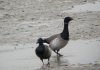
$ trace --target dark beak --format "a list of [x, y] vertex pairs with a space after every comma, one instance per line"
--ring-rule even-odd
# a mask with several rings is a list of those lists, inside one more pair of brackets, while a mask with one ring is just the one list
[[35, 43], [38, 44], [38, 42]]
[[72, 20], [73, 20], [72, 16], [71, 19]]

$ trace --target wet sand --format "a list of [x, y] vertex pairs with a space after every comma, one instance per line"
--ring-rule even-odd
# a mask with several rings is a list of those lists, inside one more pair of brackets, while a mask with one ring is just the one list
[[[0, 70], [100, 70], [100, 54], [99, 56], [100, 50], [99, 52], [100, 46], [100, 0], [61, 0], [63, 1], [57, 0], [58, 1], [50, 0], [16, 0], [1, 0], [0, 3], [0, 50]], [[73, 17], [74, 20], [69, 24], [70, 40], [67, 46], [60, 51], [61, 54], [63, 54], [63, 57], [57, 57], [57, 55], [53, 52], [50, 60], [50, 64], [51, 65], [47, 66], [47, 60], [43, 61], [45, 62], [44, 66], [42, 63], [37, 56], [36, 56], [34, 51], [37, 46], [36, 41], [39, 37], [48, 37], [54, 34], [61, 32], [63, 28], [63, 19], [65, 16], [69, 16]]]
[[[99, 48], [100, 44], [100, 38], [96, 39], [86, 40], [75, 40], [69, 41], [68, 45], [59, 52], [64, 55], [61, 57], [57, 56], [53, 51], [52, 54], [52, 55], [50, 59], [50, 65], [47, 65], [47, 60], [44, 60], [44, 66], [38, 57], [36, 56], [34, 52], [36, 47], [32, 48], [29, 46], [33, 46], [32, 44], [22, 45], [21, 44], [20, 48], [16, 48], [18, 47], [16, 46], [15, 45], [16, 49], [14, 48], [9, 48], [9, 51], [5, 50], [5, 51], [0, 52], [0, 69], [5, 70], [33, 70], [67, 70], [65, 69], [72, 70], [99, 70], [100, 68], [100, 54], [99, 56], [100, 50], [99, 52], [100, 46]], [[34, 46], [38, 46], [36, 45], [34, 44]], [[25, 47], [27, 48], [22, 48]]]

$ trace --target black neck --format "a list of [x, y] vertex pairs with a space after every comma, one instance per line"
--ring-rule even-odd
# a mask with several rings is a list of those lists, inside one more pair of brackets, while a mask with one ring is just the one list
[[68, 27], [68, 23], [64, 23], [64, 28], [61, 34], [61, 37], [65, 40], [69, 40], [69, 32]]
[[40, 55], [44, 54], [45, 50], [45, 45], [44, 47], [43, 43], [39, 43], [38, 49], [36, 51], [37, 54]]
[[39, 45], [43, 46], [43, 43], [39, 43]]
[[39, 43], [39, 47], [45, 48], [44, 44], [43, 43]]

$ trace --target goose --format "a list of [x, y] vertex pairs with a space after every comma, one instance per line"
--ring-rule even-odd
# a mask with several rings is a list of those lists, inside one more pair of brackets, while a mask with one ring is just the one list
[[48, 46], [43, 44], [43, 39], [41, 38], [39, 38], [37, 42], [38, 44], [39, 42], [39, 46], [36, 48], [35, 52], [38, 57], [39, 57], [43, 64], [44, 64], [43, 59], [48, 59], [48, 63], [49, 65], [49, 61], [51, 54], [51, 52]]
[[65, 47], [69, 40], [69, 34], [68, 25], [71, 20], [73, 20], [73, 18], [69, 17], [65, 17], [64, 20], [64, 27], [62, 32], [58, 34], [55, 34], [47, 38], [45, 38], [44, 37], [43, 42], [49, 44], [49, 47], [56, 53], [58, 54], [56, 55], [63, 56], [59, 53], [57, 52], [59, 52], [61, 48]]

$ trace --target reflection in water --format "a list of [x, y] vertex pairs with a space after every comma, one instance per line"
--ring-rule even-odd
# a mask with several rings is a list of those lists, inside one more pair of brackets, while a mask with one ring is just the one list
[[[15, 46], [9, 46], [8, 44], [8, 48], [6, 44], [5, 46], [0, 46], [1, 47], [0, 50], [2, 50], [3, 52], [1, 53], [0, 51], [0, 69], [5, 70], [11, 70], [10, 68], [12, 68], [12, 70], [20, 70], [20, 69], [23, 70], [68, 70], [66, 69], [71, 70], [81, 70], [79, 69], [70, 69], [70, 67], [72, 67], [79, 66], [79, 67], [84, 65], [87, 66], [93, 65], [93, 68], [99, 68], [99, 69], [90, 69], [93, 70], [100, 70], [100, 57], [99, 53], [100, 55], [100, 38], [95, 38], [97, 39], [83, 40], [76, 40], [74, 41], [70, 40], [68, 46], [70, 47], [66, 47], [59, 52], [65, 56], [60, 57], [55, 55], [56, 54], [52, 54], [52, 57], [50, 59], [50, 65], [47, 65], [46, 63], [43, 65], [39, 58], [38, 58], [34, 52], [35, 48], [28, 48], [32, 46], [31, 44], [30, 46], [26, 45], [18, 46], [15, 51], [14, 47]], [[6, 51], [4, 52], [4, 50], [10, 50], [10, 49], [14, 50], [14, 51], [6, 52]], [[33, 46], [35, 46], [34, 44]], [[89, 68], [88, 70], [90, 70]], [[8, 57], [9, 56], [11, 57]], [[47, 63], [47, 60], [46, 61]]]
[[64, 56], [59, 57], [61, 56], [55, 56], [51, 57], [50, 65], [45, 64], [42, 66], [40, 66], [42, 67], [37, 70], [47, 70], [56, 69], [54, 68], [58, 69], [63, 66], [68, 66], [69, 62], [68, 64], [68, 60], [66, 60], [65, 61]]
[[60, 58], [57, 54], [57, 60], [59, 66], [61, 63], [61, 56]]

